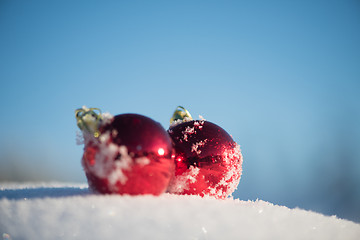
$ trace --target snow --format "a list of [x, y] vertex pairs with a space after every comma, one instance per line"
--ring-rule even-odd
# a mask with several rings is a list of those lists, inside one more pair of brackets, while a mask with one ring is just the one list
[[174, 127], [184, 122], [188, 122], [194, 120], [190, 117], [184, 117], [184, 119], [180, 119], [174, 120], [174, 121], [170, 123], [170, 128], [173, 127]]
[[199, 155], [201, 154], [201, 150], [197, 148], [202, 147], [203, 147], [207, 141], [207, 139], [203, 140], [205, 141], [200, 141], [196, 143], [195, 142], [192, 146], [191, 152], [196, 152], [198, 156]]
[[190, 168], [180, 175], [179, 175], [172, 179], [169, 185], [168, 191], [172, 193], [181, 193], [185, 191], [183, 190], [188, 190], [189, 188], [189, 183], [195, 183], [198, 173], [199, 175], [200, 169], [200, 168], [194, 166], [190, 166]]
[[[118, 180], [123, 186], [128, 180], [126, 174], [124, 174], [124, 170], [129, 170], [134, 163], [144, 166], [150, 163], [150, 159], [143, 157], [134, 158], [129, 153], [127, 147], [123, 145], [119, 146], [116, 144], [109, 141], [111, 137], [115, 137], [119, 132], [115, 129], [109, 131], [103, 132], [97, 137], [85, 130], [82, 131], [84, 141], [78, 141], [79, 143], [84, 142], [85, 148], [90, 145], [95, 146], [98, 150], [95, 155], [95, 159], [94, 164], [88, 164], [88, 161], [82, 161], [84, 169], [90, 172], [99, 178], [107, 179], [109, 186], [113, 191], [117, 192], [117, 184]], [[96, 132], [98, 128], [111, 122], [114, 117], [108, 113], [101, 114], [101, 120], [100, 126], [94, 127], [92, 132]], [[88, 115], [84, 115], [83, 120], [88, 124], [93, 124], [95, 120], [91, 114], [89, 118], [85, 119]], [[119, 155], [120, 157], [120, 161], [109, 161], [109, 159], [115, 159]], [[89, 110], [85, 107], [83, 107], [84, 111]]]
[[[240, 145], [236, 144], [236, 146], [232, 149], [224, 152], [224, 162], [231, 165], [228, 167], [228, 171], [219, 182], [214, 188], [208, 187], [212, 190], [210, 192], [214, 195], [218, 196], [219, 198], [230, 195], [237, 189], [242, 173], [242, 165], [243, 159], [240, 148]], [[235, 159], [239, 159], [240, 162], [237, 164], [231, 164], [231, 162]], [[226, 189], [226, 191], [223, 190]]]
[[360, 233], [360, 224], [337, 218], [299, 209], [290, 209], [284, 206], [278, 206], [261, 200], [253, 201], [243, 201], [235, 199], [218, 200], [211, 198], [203, 198], [196, 196], [184, 196], [165, 194], [158, 196], [98, 195], [90, 192], [86, 184], [45, 183], [36, 184], [0, 183], [0, 238], [7, 239], [164, 239], [197, 239], [201, 240], [220, 239], [359, 239]]

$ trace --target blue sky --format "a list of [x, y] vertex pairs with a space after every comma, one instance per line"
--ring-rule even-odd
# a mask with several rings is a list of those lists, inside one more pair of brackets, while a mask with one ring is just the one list
[[360, 221], [360, 210], [357, 203], [360, 198], [360, 126], [360, 43], [360, 3], [356, 1], [129, 1], [108, 1], [104, 3], [93, 1], [4, 1], [0, 1], [0, 102], [1, 106], [0, 131], [0, 169], [1, 179], [43, 180], [86, 181], [80, 163], [82, 147], [75, 144], [76, 128], [74, 110], [80, 106], [98, 107], [113, 114], [132, 112], [152, 117], [167, 128], [170, 116], [177, 105], [183, 105], [195, 116], [201, 115], [226, 129], [241, 146], [244, 154], [243, 176], [235, 197], [246, 200], [258, 198], [293, 207], [298, 206], [330, 214], [335, 214]]

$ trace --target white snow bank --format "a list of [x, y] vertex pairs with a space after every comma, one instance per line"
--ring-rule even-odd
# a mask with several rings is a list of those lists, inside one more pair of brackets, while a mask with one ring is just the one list
[[359, 239], [360, 233], [360, 224], [299, 209], [292, 209], [282, 206], [277, 206], [264, 201], [243, 201], [231, 199], [219, 200], [194, 196], [181, 196], [166, 194], [159, 197], [147, 196], [96, 195], [89, 192], [86, 184], [0, 184], [0, 239], [57, 239], [182, 239], [274, 239]]

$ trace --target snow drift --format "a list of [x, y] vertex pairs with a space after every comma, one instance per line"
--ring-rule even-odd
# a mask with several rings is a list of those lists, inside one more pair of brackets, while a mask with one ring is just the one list
[[20, 184], [2, 183], [0, 187], [0, 233], [4, 239], [167, 239], [197, 239], [201, 240], [220, 239], [359, 239], [360, 233], [360, 224], [345, 220], [299, 209], [291, 209], [260, 200], [254, 201], [243, 201], [235, 199], [218, 200], [211, 198], [203, 198], [196, 196], [183, 196], [164, 194], [158, 197], [148, 195], [142, 196], [97, 195], [90, 193], [86, 184]]

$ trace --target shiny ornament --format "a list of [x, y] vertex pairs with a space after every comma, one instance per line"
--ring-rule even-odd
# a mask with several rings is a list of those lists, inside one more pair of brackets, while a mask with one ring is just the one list
[[82, 131], [84, 139], [84, 153], [82, 159], [82, 164], [90, 187], [93, 191], [106, 194], [114, 193], [117, 194], [128, 194], [132, 195], [147, 194], [158, 195], [162, 193], [166, 190], [174, 171], [174, 161], [172, 157], [173, 150], [171, 140], [165, 129], [158, 123], [147, 117], [137, 114], [123, 114], [112, 116], [109, 114], [103, 114], [96, 108], [88, 108], [84, 107], [76, 111], [76, 115], [78, 126]]
[[175, 151], [175, 174], [170, 183], [168, 188], [168, 192], [178, 194], [196, 195], [205, 196], [212, 196], [222, 200], [234, 192], [240, 180], [242, 169], [242, 157], [240, 147], [225, 130], [215, 124], [205, 120], [193, 120], [189, 112], [182, 107], [178, 107], [171, 120], [171, 125], [168, 132], [173, 142]]

